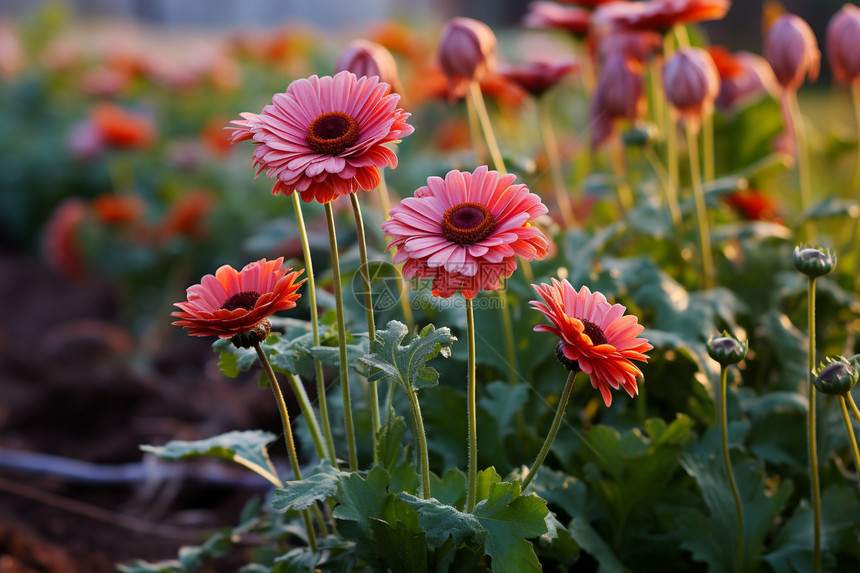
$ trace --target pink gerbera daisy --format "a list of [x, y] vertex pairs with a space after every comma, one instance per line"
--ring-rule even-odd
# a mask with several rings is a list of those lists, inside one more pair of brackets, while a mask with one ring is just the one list
[[297, 281], [302, 271], [292, 271], [282, 267], [283, 257], [270, 261], [264, 259], [248, 264], [240, 272], [228, 265], [221, 266], [214, 275], [209, 274], [203, 277], [200, 283], [187, 288], [187, 301], [174, 304], [182, 310], [170, 314], [179, 319], [171, 324], [186, 328], [191, 336], [217, 336], [225, 338], [253, 330], [275, 312], [295, 307], [299, 295], [297, 290], [305, 280]]
[[551, 321], [552, 325], [537, 325], [534, 330], [553, 333], [561, 339], [555, 351], [559, 359], [569, 369], [578, 369], [590, 376], [592, 386], [599, 390], [607, 407], [611, 405], [612, 398], [610, 388], [618, 390], [620, 386], [632, 397], [638, 394], [637, 379], [642, 373], [631, 361], [648, 361], [645, 353], [652, 348], [645, 338], [635, 338], [643, 329], [635, 315], [624, 315], [626, 308], [619, 304], [610, 304], [602, 293], [592, 292], [584, 285], [578, 293], [569, 282], [552, 279], [552, 284], [532, 285], [545, 301], [530, 301], [531, 306], [540, 311]]
[[429, 177], [427, 185], [415, 191], [414, 197], [407, 198], [391, 210], [389, 219], [381, 225], [390, 240], [389, 248], [396, 248], [394, 263], [403, 263], [404, 278], [433, 278], [433, 295], [447, 298], [461, 290], [464, 297], [471, 299], [481, 290], [499, 289], [501, 279], [510, 277], [517, 267], [515, 256], [525, 260], [542, 259], [547, 255], [548, 241], [541, 231], [531, 225], [529, 221], [548, 212], [539, 197], [528, 190], [524, 184], [514, 185], [515, 175], [501, 176], [482, 165], [473, 173], [451, 170], [445, 178]]
[[325, 203], [360, 189], [371, 190], [380, 184], [379, 167], [397, 167], [397, 156], [386, 145], [412, 133], [413, 127], [406, 123], [409, 114], [397, 106], [400, 96], [390, 93], [390, 87], [374, 76], [358, 78], [350, 72], [344, 70], [332, 77], [312, 77], [292, 82], [285, 93], [275, 94], [272, 104], [266, 106], [260, 114], [242, 113], [243, 120], [234, 120], [233, 142], [251, 139], [258, 145], [253, 155], [258, 174], [265, 170], [267, 176], [277, 179], [272, 192], [288, 195], [297, 190], [305, 202], [315, 200]]

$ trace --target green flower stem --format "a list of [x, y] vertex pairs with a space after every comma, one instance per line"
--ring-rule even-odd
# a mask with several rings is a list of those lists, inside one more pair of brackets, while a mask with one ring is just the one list
[[816, 392], [813, 382], [815, 363], [815, 277], [810, 277], [808, 288], [808, 402], [807, 430], [808, 450], [810, 468], [811, 492], [813, 507], [814, 527], [813, 572], [818, 573], [820, 569], [821, 557], [821, 509], [819, 475], [816, 435]]
[[713, 181], [715, 178], [715, 163], [714, 140], [714, 115], [713, 110], [708, 110], [703, 112], [702, 123], [702, 132], [703, 142], [702, 147], [703, 169], [703, 175], [704, 181]]
[[352, 416], [349, 384], [347, 352], [346, 347], [346, 333], [342, 295], [342, 287], [334, 217], [331, 203], [324, 203], [329, 236], [331, 261], [333, 277], [333, 285], [336, 307], [340, 362], [340, 379], [343, 401], [345, 428], [347, 438], [349, 465], [349, 472], [357, 471], [358, 467], [354, 426]]
[[642, 149], [643, 155], [651, 167], [661, 184], [661, 187], [664, 191], [664, 199], [668, 205], [673, 225], [677, 230], [680, 226], [681, 222], [681, 214], [677, 192], [677, 188], [672, 186], [666, 169], [650, 144], [645, 144]]
[[628, 212], [633, 206], [634, 201], [632, 191], [628, 182], [624, 154], [624, 147], [620, 133], [612, 133], [609, 143], [610, 147], [610, 154], [613, 172], [617, 182], [617, 188], [620, 206], [623, 213]]
[[849, 436], [849, 441], [852, 451], [855, 467], [855, 471], [858, 476], [858, 486], [860, 486], [860, 453], [849, 415], [845, 396], [839, 396], [840, 404], [844, 422]]
[[[797, 165], [800, 191], [801, 209], [807, 213], [812, 203], [812, 193], [808, 147], [805, 128], [797, 97], [796, 90], [785, 90], [785, 96], [794, 127], [796, 145]], [[806, 241], [812, 244], [817, 243], [817, 230], [814, 220], [807, 219], [805, 226]]]
[[565, 409], [575, 382], [576, 376], [579, 370], [571, 370], [568, 377], [559, 402], [552, 424], [545, 440], [532, 466], [529, 470], [522, 484], [522, 491], [524, 492], [535, 476], [549, 452], [557, 433], [564, 415]]
[[422, 494], [424, 499], [430, 499], [431, 495], [430, 483], [429, 456], [427, 442], [419, 403], [416, 391], [411, 387], [406, 390], [412, 412], [415, 435], [416, 435], [419, 449], [418, 456], [421, 473], [422, 487]]
[[540, 98], [536, 101], [539, 117], [539, 124], [552, 180], [554, 194], [565, 228], [572, 228], [575, 223], [572, 200], [566, 188], [558, 144], [552, 125], [552, 118], [551, 111], [546, 98]]
[[[402, 274], [402, 264], [400, 265], [395, 265], [395, 276], [396, 284], [400, 298], [400, 303], [405, 322], [411, 332], [414, 328], [414, 319], [411, 306], [409, 294], [409, 283], [404, 282]], [[379, 195], [381, 207], [383, 211], [383, 221], [387, 219], [391, 210], [389, 193], [385, 176], [384, 170], [380, 169], [380, 183], [377, 188]]]
[[846, 395], [848, 402], [851, 407], [852, 412], [854, 415], [856, 420], [860, 423], [860, 411], [857, 406], [850, 392], [849, 391]]
[[685, 121], [692, 184], [694, 195], [700, 238], [700, 243], [703, 273], [703, 289], [711, 288], [714, 283], [714, 273], [710, 235], [707, 210], [699, 165], [698, 148], [693, 127], [689, 121]]
[[[307, 279], [309, 303], [311, 317], [312, 333], [314, 346], [319, 346], [320, 342], [318, 308], [316, 302], [315, 278], [307, 233], [302, 211], [301, 201], [298, 193], [294, 191], [292, 195], [297, 224], [301, 241]], [[332, 434], [330, 420], [328, 412], [324, 374], [321, 360], [315, 358], [315, 375], [318, 400], [323, 431], [328, 453], [328, 458], [337, 470], [338, 464]]]
[[[855, 169], [853, 188], [856, 193], [860, 188], [860, 81], [855, 80], [851, 85], [851, 97], [854, 109], [857, 132], [857, 136], [858, 144], [857, 148], [858, 152], [858, 157]], [[847, 191], [851, 192], [850, 188], [846, 188]]]
[[473, 98], [467, 97], [466, 99], [467, 115], [471, 145], [475, 156], [476, 163], [483, 163], [486, 151], [482, 139], [479, 134], [481, 129], [479, 124], [474, 102]]
[[288, 382], [298, 402], [302, 414], [307, 422], [317, 455], [321, 459], [327, 458], [319, 425], [307, 394], [306, 390], [298, 377], [288, 372], [286, 376]]
[[[256, 342], [254, 346], [260, 361], [268, 378], [277, 403], [283, 427], [286, 444], [295, 481], [301, 480], [301, 473], [291, 427], [290, 418], [284, 398], [274, 372], [259, 342]], [[306, 509], [301, 512], [309, 543], [312, 551], [316, 552], [317, 548], [316, 535], [312, 525], [310, 512]]]
[[476, 503], [477, 477], [477, 442], [476, 409], [476, 383], [475, 340], [474, 323], [472, 299], [466, 298], [466, 313], [468, 348], [467, 412], [468, 432], [468, 485], [466, 503], [466, 511], [471, 512]]
[[[661, 90], [662, 96], [666, 104], [667, 113], [665, 114], [666, 120], [666, 142], [667, 168], [669, 176], [669, 188], [671, 193], [676, 194], [679, 187], [680, 178], [679, 173], [678, 148], [676, 123], [673, 110], [666, 99], [665, 91]], [[664, 35], [664, 59], [668, 60], [674, 52], [674, 45], [671, 32]], [[660, 80], [662, 88], [662, 73]]]
[[743, 506], [732, 468], [729, 452], [728, 441], [727, 396], [727, 372], [728, 368], [725, 364], [721, 366], [720, 387], [721, 425], [722, 435], [722, 451], [725, 468], [736, 507], [737, 525], [737, 548], [738, 570], [742, 572], [744, 563], [744, 525]]
[[[373, 341], [376, 336], [374, 313], [368, 262], [365, 232], [361, 209], [357, 195], [354, 192], [350, 194], [355, 220], [360, 259], [360, 274], [362, 278], [364, 295], [364, 300], [369, 340]], [[370, 397], [369, 395], [371, 414], [371, 426], [373, 449], [373, 462], [377, 463], [377, 433], [380, 427], [380, 422], [377, 381], [368, 381]]]

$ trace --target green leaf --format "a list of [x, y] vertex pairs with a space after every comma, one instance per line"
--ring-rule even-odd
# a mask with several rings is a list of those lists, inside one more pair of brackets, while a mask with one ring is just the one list
[[486, 394], [479, 399], [480, 406], [489, 412], [497, 424], [499, 440], [516, 431], [513, 422], [516, 412], [522, 409], [527, 400], [529, 388], [528, 384], [520, 383], [513, 386], [506, 382], [496, 381], [485, 386]]
[[305, 510], [317, 501], [322, 501], [334, 496], [337, 490], [341, 476], [348, 475], [335, 469], [328, 460], [321, 461], [315, 474], [298, 481], [286, 482], [283, 488], [277, 488], [273, 490], [272, 506], [279, 510]]
[[248, 349], [236, 348], [229, 339], [219, 339], [212, 344], [213, 350], [219, 354], [219, 360], [218, 365], [223, 375], [234, 378], [241, 372], [249, 371], [258, 359], [255, 349]]
[[441, 479], [434, 473], [430, 474], [431, 491], [434, 498], [444, 504], [453, 506], [458, 508], [462, 508], [465, 501], [467, 480], [466, 476], [459, 468], [449, 468], [444, 474]]
[[355, 522], [368, 537], [372, 536], [372, 527], [369, 518], [381, 518], [386, 506], [393, 497], [388, 491], [389, 477], [388, 472], [380, 466], [376, 466], [364, 477], [358, 471], [342, 476], [338, 483], [337, 491], [335, 496], [338, 504], [334, 509], [332, 515], [337, 519], [344, 521]]
[[497, 573], [522, 573], [530, 571], [539, 572], [543, 570], [531, 544], [527, 539], [538, 537], [548, 532], [545, 518], [548, 512], [545, 501], [536, 495], [520, 496], [520, 482], [491, 484], [489, 496], [475, 506], [474, 515], [488, 532], [484, 551], [491, 557], [492, 572]]
[[393, 573], [422, 573], [427, 571], [427, 546], [423, 532], [413, 532], [401, 521], [396, 521], [394, 526], [381, 519], [371, 518], [370, 522], [375, 542], [378, 548], [385, 548], [378, 552], [388, 569]]
[[387, 424], [381, 428], [377, 433], [376, 448], [378, 461], [386, 470], [390, 471], [394, 468], [403, 449], [402, 440], [406, 430], [406, 424], [403, 416], [391, 416]]
[[275, 485], [280, 486], [280, 481], [268, 455], [267, 445], [278, 439], [273, 433], [257, 430], [252, 431], [233, 431], [203, 440], [191, 441], [174, 440], [162, 446], [141, 445], [140, 449], [166, 459], [179, 459], [198, 456], [206, 456], [222, 458], [234, 461], [254, 471]]
[[185, 546], [181, 547], [178, 554], [179, 560], [188, 571], [195, 571], [204, 565], [204, 558], [216, 558], [224, 555], [230, 550], [230, 539], [227, 533], [223, 532], [217, 532], [208, 538], [205, 542], [198, 546]]
[[501, 482], [501, 477], [498, 473], [495, 468], [492, 466], [477, 473], [476, 503], [488, 498], [492, 486]]
[[447, 327], [436, 329], [432, 324], [427, 326], [404, 346], [400, 345], [408, 333], [406, 325], [397, 321], [390, 321], [384, 330], [377, 330], [377, 336], [370, 346], [371, 354], [360, 358], [361, 363], [367, 367], [370, 373], [368, 377], [371, 381], [386, 378], [401, 385], [406, 391], [434, 386], [438, 383], [438, 371], [425, 365], [439, 353], [446, 357], [450, 354], [450, 349], [456, 339]]
[[128, 565], [117, 565], [117, 570], [121, 573], [187, 573], [187, 569], [177, 560], [167, 560], [154, 563], [138, 560]]
[[426, 541], [429, 547], [434, 548], [442, 547], [450, 538], [456, 547], [469, 542], [480, 544], [484, 542], [487, 532], [480, 522], [474, 515], [461, 512], [452, 506], [443, 504], [436, 499], [423, 499], [401, 492], [397, 498], [413, 507], [417, 510], [419, 525], [425, 533]]

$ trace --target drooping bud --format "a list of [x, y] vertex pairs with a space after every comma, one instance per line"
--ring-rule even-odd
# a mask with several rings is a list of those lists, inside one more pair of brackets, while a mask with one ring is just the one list
[[360, 78], [364, 76], [377, 76], [381, 81], [390, 85], [393, 92], [402, 94], [403, 90], [398, 73], [395, 59], [389, 50], [377, 43], [361, 39], [352, 42], [341, 52], [336, 63], [336, 72], [345, 71], [350, 71]]
[[822, 250], [818, 248], [796, 246], [793, 253], [793, 258], [794, 264], [797, 270], [809, 277], [814, 278], [825, 275], [832, 271], [836, 267], [837, 259], [835, 252], [828, 248]]
[[592, 135], [592, 146], [596, 148], [611, 136], [616, 120], [624, 118], [634, 122], [645, 114], [645, 102], [641, 64], [636, 60], [615, 54], [606, 61], [602, 69], [591, 105]]
[[834, 358], [827, 358], [827, 363], [820, 366], [817, 375], [812, 381], [817, 390], [825, 394], [832, 395], [844, 395], [848, 392], [857, 384], [860, 374], [856, 368], [847, 360], [843, 357], [839, 356]]
[[267, 319], [265, 319], [257, 324], [252, 330], [235, 334], [230, 340], [236, 348], [252, 348], [257, 344], [265, 341], [271, 332], [271, 322]]
[[708, 350], [709, 356], [723, 366], [726, 366], [737, 363], [744, 359], [747, 353], [748, 345], [746, 341], [742, 341], [725, 331], [721, 335], [711, 337], [708, 342]]
[[663, 66], [663, 83], [667, 99], [679, 112], [687, 118], [698, 120], [703, 112], [710, 110], [719, 92], [720, 83], [719, 74], [712, 58], [708, 52], [700, 48], [688, 47], [679, 49]]
[[803, 82], [806, 77], [813, 81], [817, 78], [820, 66], [820, 53], [815, 35], [807, 23], [798, 16], [791, 14], [784, 14], [775, 20], [767, 34], [764, 49], [764, 56], [770, 64], [776, 76], [778, 82], [786, 89], [797, 90]]
[[442, 31], [437, 54], [441, 68], [448, 82], [452, 96], [456, 98], [462, 97], [467, 91], [470, 82], [479, 80], [489, 72], [494, 71], [497, 41], [493, 32], [485, 23], [470, 18], [459, 17], [451, 19]]
[[835, 14], [828, 25], [826, 35], [827, 55], [835, 79], [839, 82], [845, 84], [850, 84], [860, 80], [860, 8], [851, 4], [845, 4], [841, 10]]

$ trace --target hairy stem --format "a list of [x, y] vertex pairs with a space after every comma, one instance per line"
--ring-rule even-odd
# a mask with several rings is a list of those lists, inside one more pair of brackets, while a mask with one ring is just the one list
[[720, 389], [720, 401], [721, 413], [722, 447], [723, 460], [726, 472], [736, 507], [737, 527], [736, 540], [737, 548], [738, 571], [742, 571], [744, 567], [744, 524], [743, 507], [740, 494], [735, 479], [731, 464], [728, 442], [727, 397], [727, 365], [721, 366]]
[[288, 372], [286, 376], [292, 390], [297, 399], [301, 412], [307, 422], [317, 456], [321, 459], [327, 458], [319, 425], [306, 391], [300, 379], [296, 376]]
[[466, 313], [468, 348], [467, 409], [468, 437], [468, 485], [466, 503], [466, 511], [471, 512], [476, 503], [477, 477], [477, 452], [476, 385], [475, 340], [474, 323], [472, 299], [466, 298]]
[[340, 361], [340, 379], [344, 411], [345, 429], [347, 437], [349, 468], [351, 472], [357, 471], [358, 465], [356, 449], [355, 434], [352, 416], [350, 393], [348, 375], [348, 365], [346, 345], [346, 333], [342, 295], [342, 287], [334, 217], [330, 201], [324, 205], [326, 214], [330, 246], [330, 251], [333, 279], [333, 288], [335, 297]]
[[808, 450], [810, 469], [811, 492], [813, 508], [814, 525], [813, 572], [818, 573], [820, 569], [821, 557], [821, 508], [818, 459], [817, 454], [816, 421], [816, 392], [813, 381], [815, 362], [815, 277], [810, 277], [808, 289], [808, 403], [807, 430]]
[[422, 484], [422, 495], [424, 499], [430, 499], [431, 495], [430, 484], [429, 461], [429, 456], [427, 442], [419, 403], [416, 391], [410, 387], [406, 391], [412, 413], [415, 434], [418, 442], [418, 455]]
[[843, 419], [849, 438], [849, 442], [853, 456], [855, 468], [858, 478], [858, 486], [860, 486], [860, 452], [854, 432], [852, 423], [850, 419], [845, 396], [841, 395], [839, 398]]
[[534, 462], [523, 481], [522, 486], [523, 493], [536, 475], [543, 462], [548, 454], [559, 429], [572, 390], [574, 386], [576, 377], [578, 370], [571, 370], [569, 374], [558, 405], [552, 424], [543, 444]]
[[[784, 96], [787, 100], [789, 112], [791, 116], [795, 135], [798, 174], [800, 190], [801, 206], [802, 211], [807, 215], [812, 203], [812, 196], [809, 154], [805, 128], [797, 97], [796, 90], [786, 90]], [[806, 219], [805, 228], [806, 241], [813, 244], [817, 242], [817, 229], [814, 220]]]
[[685, 124], [688, 146], [688, 153], [691, 170], [691, 178], [694, 195], [699, 231], [701, 255], [703, 274], [703, 286], [706, 290], [714, 285], [714, 274], [712, 252], [707, 210], [699, 165], [698, 148], [693, 127], [688, 120]]

